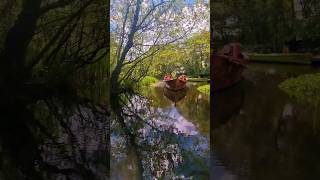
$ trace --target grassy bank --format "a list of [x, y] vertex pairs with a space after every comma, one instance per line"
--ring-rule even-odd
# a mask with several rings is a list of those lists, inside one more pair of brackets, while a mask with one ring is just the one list
[[188, 78], [188, 81], [191, 82], [208, 82], [211, 80], [207, 78]]
[[282, 82], [279, 86], [280, 90], [281, 89], [289, 95], [296, 98], [301, 101], [306, 101], [310, 103], [315, 105], [319, 105], [320, 101], [320, 73], [315, 73], [317, 74], [308, 74], [299, 76], [296, 78], [290, 78]]
[[206, 85], [200, 86], [196, 89], [202, 93], [209, 95], [210, 95], [210, 85], [208, 84]]
[[157, 83], [160, 81], [156, 78], [151, 76], [147, 76], [143, 78], [139, 83], [139, 85], [144, 86], [149, 86], [153, 84]]
[[296, 54], [248, 54], [250, 62], [257, 62], [274, 63], [278, 63], [295, 64], [300, 64], [307, 65], [311, 64], [311, 60], [312, 56], [311, 54], [298, 54], [294, 53]]

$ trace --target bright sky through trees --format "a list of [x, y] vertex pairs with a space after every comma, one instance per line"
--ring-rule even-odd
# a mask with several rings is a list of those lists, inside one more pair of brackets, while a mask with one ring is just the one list
[[115, 54], [111, 56], [112, 68], [111, 83], [117, 84], [119, 80], [119, 77], [124, 67], [130, 67], [125, 76], [126, 77], [131, 75], [134, 69], [144, 60], [151, 58], [163, 48], [170, 44], [176, 44], [182, 42], [196, 34], [205, 31], [209, 31], [209, 4], [202, 1], [196, 1], [166, 0], [134, 0], [130, 1], [124, 0], [113, 0], [111, 4], [110, 14], [111, 34], [111, 40]]

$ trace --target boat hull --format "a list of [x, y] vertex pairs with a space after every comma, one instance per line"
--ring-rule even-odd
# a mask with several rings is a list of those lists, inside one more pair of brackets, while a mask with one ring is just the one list
[[246, 60], [233, 58], [225, 55], [213, 54], [211, 60], [211, 74], [213, 81], [213, 91], [218, 91], [226, 88], [232, 86], [237, 83], [242, 79], [242, 73], [243, 71], [246, 67]]
[[172, 91], [178, 91], [182, 90], [186, 88], [186, 83], [176, 82], [179, 80], [177, 79], [173, 79], [171, 80], [164, 80], [165, 84], [165, 88], [166, 88]]

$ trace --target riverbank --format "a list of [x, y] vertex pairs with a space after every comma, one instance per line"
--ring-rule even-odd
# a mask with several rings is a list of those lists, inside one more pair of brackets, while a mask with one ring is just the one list
[[191, 82], [210, 82], [210, 79], [208, 78], [188, 78], [188, 81]]
[[303, 53], [299, 53], [281, 54], [277, 53], [265, 54], [251, 53], [253, 54], [248, 54], [249, 60], [252, 62], [274, 63], [293, 64], [308, 65], [312, 64], [312, 54], [307, 53], [301, 54]]

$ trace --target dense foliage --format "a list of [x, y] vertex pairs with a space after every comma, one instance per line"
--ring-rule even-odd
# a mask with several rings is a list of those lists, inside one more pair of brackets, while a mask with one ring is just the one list
[[106, 179], [109, 175], [109, 112], [109, 94], [108, 83], [109, 77], [108, 44], [109, 40], [108, 31], [108, 2], [99, 0], [1, 0], [0, 5], [0, 111], [1, 116], [0, 127], [0, 179]]
[[320, 28], [319, 24], [320, 18], [320, 2], [316, 0], [230, 0], [223, 0], [221, 1], [216, 1], [211, 3], [212, 22], [211, 27], [216, 49], [220, 48], [222, 45], [231, 41], [238, 41], [245, 45], [248, 50], [266, 52], [280, 52], [284, 46], [289, 46], [291, 51], [312, 51], [319, 52], [320, 33], [319, 35]]
[[[157, 0], [151, 1], [141, 0], [133, 1], [113, 0], [111, 8], [111, 22], [110, 28], [111, 36], [111, 86], [118, 87], [129, 82], [138, 82], [145, 76], [150, 75], [159, 78], [166, 73], [183, 73], [188, 72], [196, 75], [208, 73], [209, 35], [209, 12], [208, 3], [198, 1], [190, 4], [186, 1], [167, 1]], [[119, 91], [114, 87], [112, 93], [116, 93]]]
[[188, 75], [190, 77], [197, 77], [204, 74], [209, 76], [209, 67], [210, 61], [209, 63], [210, 43], [210, 33], [206, 31], [202, 31], [204, 32], [197, 33], [188, 39], [182, 42], [183, 43], [169, 45], [167, 46], [153, 57], [149, 59], [151, 63], [150, 65], [150, 69], [148, 73], [149, 74], [156, 77], [162, 77], [165, 73], [181, 74], [183, 73]]
[[107, 43], [109, 42], [108, 32], [106, 31], [107, 23], [106, 19], [107, 15], [106, 9], [107, 7], [106, 3], [98, 1], [81, 1], [75, 0], [65, 1], [61, 0], [57, 1], [46, 0], [28, 1], [24, 0], [12, 1], [6, 0], [0, 3], [1, 14], [0, 37], [1, 75], [0, 82], [4, 83], [16, 80], [16, 82], [22, 84], [26, 82], [36, 84], [47, 84], [47, 86], [55, 87], [60, 83], [69, 80], [67, 83], [72, 84], [74, 80], [85, 80], [80, 82], [106, 81], [109, 75], [109, 68]]

